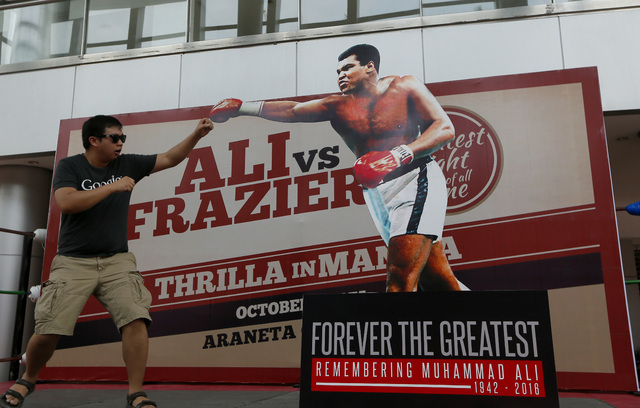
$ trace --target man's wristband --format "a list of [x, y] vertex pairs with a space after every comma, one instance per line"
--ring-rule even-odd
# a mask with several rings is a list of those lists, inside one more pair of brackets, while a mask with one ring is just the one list
[[402, 166], [410, 163], [414, 158], [412, 150], [406, 145], [400, 145], [391, 149], [391, 154], [395, 157], [397, 161], [399, 166]]
[[260, 116], [263, 107], [264, 101], [250, 101], [248, 102], [243, 102], [238, 111], [239, 114], [243, 115], [256, 116]]

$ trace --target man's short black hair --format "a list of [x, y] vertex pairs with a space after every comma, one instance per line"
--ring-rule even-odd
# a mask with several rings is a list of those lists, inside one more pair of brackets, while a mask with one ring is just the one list
[[85, 150], [88, 150], [90, 146], [89, 138], [92, 136], [99, 136], [103, 135], [106, 128], [112, 127], [116, 127], [122, 129], [122, 125], [120, 121], [114, 117], [110, 116], [102, 115], [98, 115], [91, 118], [84, 122], [82, 129], [82, 140]]
[[366, 65], [370, 61], [374, 62], [374, 67], [379, 74], [380, 56], [378, 49], [372, 45], [368, 44], [358, 44], [349, 48], [339, 55], [338, 60], [339, 62], [353, 55], [356, 59], [362, 65]]

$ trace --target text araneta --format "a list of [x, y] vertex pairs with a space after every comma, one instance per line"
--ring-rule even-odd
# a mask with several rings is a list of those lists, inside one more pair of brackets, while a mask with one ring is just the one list
[[293, 339], [297, 338], [293, 326], [289, 325], [282, 326], [276, 326], [233, 331], [232, 333], [222, 332], [205, 336], [205, 342], [202, 349], [225, 347], [267, 342]]

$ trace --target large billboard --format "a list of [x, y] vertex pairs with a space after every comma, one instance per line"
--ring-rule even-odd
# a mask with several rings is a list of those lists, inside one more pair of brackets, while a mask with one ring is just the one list
[[[129, 216], [130, 248], [153, 296], [150, 356], [146, 381], [259, 382], [298, 383], [300, 374], [301, 318], [305, 294], [379, 292], [385, 291], [386, 248], [373, 224], [352, 169], [355, 157], [328, 123], [282, 123], [244, 116], [217, 125], [181, 165], [144, 179], [134, 188]], [[445, 172], [449, 197], [443, 240], [446, 255], [458, 279], [472, 290], [548, 290], [558, 388], [636, 390], [637, 384], [627, 311], [597, 73], [595, 67], [441, 83], [427, 84], [457, 129], [455, 138], [432, 156]], [[102, 306], [92, 298], [81, 315], [73, 337], [63, 339], [40, 378], [72, 380], [121, 380], [127, 377], [121, 361], [119, 335]], [[210, 106], [195, 108], [118, 115], [128, 136], [124, 153], [156, 153], [166, 151], [194, 129], [197, 120], [208, 115]], [[86, 117], [61, 121], [57, 159], [83, 152], [79, 131]], [[61, 214], [52, 199], [48, 228], [44, 275], [45, 279], [55, 251]], [[300, 101], [321, 97], [317, 95], [290, 99]]]

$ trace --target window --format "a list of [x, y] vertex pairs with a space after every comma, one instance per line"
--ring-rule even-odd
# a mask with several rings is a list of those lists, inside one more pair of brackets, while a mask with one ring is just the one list
[[[44, 1], [22, 0], [0, 0], [0, 65], [22, 63], [61, 57], [138, 49], [157, 46], [179, 45], [197, 41], [217, 40], [328, 27], [334, 27], [378, 21], [400, 20], [396, 27], [401, 28], [403, 19], [523, 7], [523, 16], [532, 16], [530, 7], [556, 3], [568, 3], [576, 0], [48, 0]], [[481, 15], [452, 18], [452, 22], [489, 18], [500, 18], [503, 14], [494, 13]], [[614, 1], [604, 7], [605, 2], [592, 2], [583, 9], [616, 8], [621, 6]], [[538, 7], [536, 13], [548, 13], [550, 9]], [[323, 30], [321, 35], [331, 35], [332, 30]], [[256, 38], [255, 43], [264, 42], [265, 38]], [[504, 13], [512, 19], [515, 13]], [[297, 38], [293, 35], [286, 36], [288, 40]], [[25, 69], [17, 65], [16, 70]]]
[[73, 0], [54, 3], [0, 10], [0, 64], [18, 63], [79, 54], [81, 46], [83, 14], [83, 0]]
[[415, 0], [325, 0], [321, 1], [305, 0], [301, 0], [301, 29], [342, 25], [381, 20], [387, 20], [420, 16], [419, 3]]
[[90, 7], [88, 20], [86, 53], [92, 53], [133, 49], [147, 47], [182, 43], [186, 42], [187, 12], [187, 0], [153, 0], [149, 1], [93, 0], [89, 2]]
[[431, 0], [422, 0], [423, 16], [433, 15], [450, 14], [490, 10], [506, 8], [544, 4], [548, 4], [553, 2], [553, 0], [496, 0], [492, 1], [474, 0], [455, 0], [451, 1]]
[[225, 1], [215, 0], [200, 0], [195, 2], [193, 36], [193, 41], [197, 41], [237, 37], [241, 36], [290, 31], [298, 30], [298, 0], [229, 0]]

